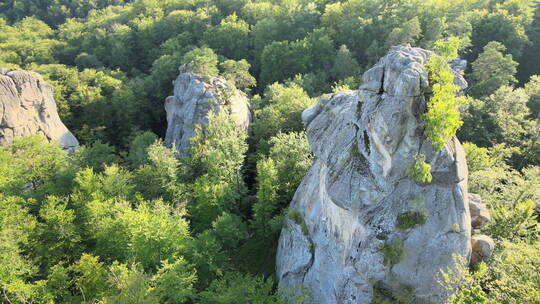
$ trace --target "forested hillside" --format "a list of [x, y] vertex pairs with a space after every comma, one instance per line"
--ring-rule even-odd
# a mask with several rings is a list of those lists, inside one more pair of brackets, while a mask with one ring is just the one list
[[[320, 97], [362, 85], [361, 75], [387, 53], [390, 46], [406, 44], [432, 50], [443, 41], [459, 42], [459, 56], [469, 62], [465, 71], [467, 103], [460, 107], [463, 124], [456, 134], [464, 144], [469, 170], [469, 191], [480, 194], [493, 216], [483, 231], [496, 241], [495, 253], [489, 262], [441, 276], [441, 283], [455, 293], [449, 303], [540, 303], [540, 248], [538, 216], [540, 208], [540, 3], [536, 0], [347, 0], [7, 0], [0, 2], [0, 68], [36, 71], [52, 84], [60, 117], [82, 146], [72, 154], [38, 136], [16, 138], [11, 145], [0, 148], [0, 303], [308, 303], [311, 294], [304, 290], [278, 290], [275, 278], [275, 258], [277, 242], [287, 207], [313, 160], [300, 114]], [[181, 64], [191, 64], [194, 72], [208, 81], [221, 74], [234, 89], [242, 90], [250, 99], [253, 119], [248, 135], [225, 115], [213, 115], [205, 129], [190, 140], [191, 150], [184, 156], [162, 144], [167, 127], [164, 102], [173, 92], [173, 83]], [[408, 303], [406, 299], [374, 299], [374, 303]]]

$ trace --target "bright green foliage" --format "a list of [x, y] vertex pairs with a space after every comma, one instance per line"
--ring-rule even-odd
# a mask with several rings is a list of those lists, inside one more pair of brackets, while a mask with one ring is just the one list
[[454, 258], [454, 266], [447, 269], [441, 269], [441, 274], [439, 284], [447, 290], [450, 296], [446, 303], [451, 304], [483, 304], [488, 303], [488, 298], [481, 285], [481, 281], [486, 272], [486, 264], [482, 263], [477, 265], [473, 273], [467, 267], [467, 261], [463, 257], [455, 255]]
[[487, 291], [489, 298], [499, 303], [507, 303], [511, 304], [526, 303], [538, 303], [540, 300], [540, 258], [538, 254], [540, 247], [540, 243], [538, 241], [530, 243], [520, 242], [515, 243], [505, 242], [502, 245], [503, 250], [500, 254], [495, 256], [490, 264], [487, 282]]
[[272, 233], [270, 225], [270, 221], [276, 212], [278, 200], [277, 189], [278, 185], [277, 170], [276, 170], [274, 161], [271, 159], [261, 159], [257, 164], [257, 200], [253, 207], [253, 219], [252, 224], [259, 235], [266, 236]]
[[476, 172], [483, 169], [492, 167], [496, 164], [497, 160], [490, 155], [490, 151], [486, 148], [479, 147], [472, 143], [466, 142], [462, 144], [466, 153], [467, 163], [468, 169], [470, 173]]
[[204, 131], [199, 129], [196, 136], [190, 141], [192, 145], [188, 161], [192, 175], [196, 177], [206, 174], [213, 178], [221, 179], [227, 181], [236, 181], [243, 161], [244, 155], [247, 149], [247, 144], [245, 143], [246, 135], [227, 113], [221, 112], [217, 114], [209, 113], [209, 123], [204, 127]]
[[503, 241], [488, 264], [480, 263], [473, 273], [466, 268], [466, 262], [459, 258], [455, 268], [442, 271], [442, 283], [453, 295], [447, 303], [454, 304], [501, 303], [517, 304], [522, 303], [537, 303], [540, 299], [539, 289], [540, 285], [540, 278], [539, 273], [540, 261], [538, 253], [540, 246], [539, 241], [529, 242], [518, 242], [514, 243]]
[[413, 227], [417, 225], [424, 225], [427, 219], [427, 215], [425, 212], [415, 211], [409, 211], [402, 213], [398, 214], [397, 219], [397, 224], [396, 226], [400, 229], [408, 229]]
[[276, 83], [268, 87], [265, 96], [260, 108], [255, 110], [254, 136], [257, 143], [263, 140], [268, 140], [273, 136], [278, 134], [279, 132], [286, 133], [293, 131], [299, 132], [303, 129], [301, 118], [301, 112], [310, 106], [315, 102], [300, 87], [294, 84], [288, 87]]
[[536, 206], [534, 202], [530, 200], [526, 200], [513, 203], [508, 203], [504, 205], [494, 206], [491, 210], [491, 220], [489, 224], [485, 229], [489, 235], [495, 238], [514, 240], [535, 238], [540, 230], [540, 228], [537, 222], [537, 216], [534, 211]]
[[476, 82], [473, 86], [472, 89], [476, 96], [488, 95], [494, 92], [498, 88], [502, 86], [511, 84], [517, 82], [514, 76], [516, 73], [518, 63], [513, 60], [512, 55], [504, 55], [503, 52], [507, 49], [504, 45], [496, 41], [492, 41], [485, 46], [483, 51], [472, 64], [472, 76]]
[[51, 187], [57, 182], [61, 182], [59, 179], [64, 170], [67, 165], [67, 153], [63, 151], [59, 144], [49, 144], [45, 138], [37, 135], [15, 138], [12, 144], [7, 147], [0, 147], [0, 191], [5, 194], [13, 194], [20, 195], [24, 193], [28, 195], [40, 188], [47, 187]]
[[[452, 60], [458, 57], [458, 52], [463, 44], [462, 40], [457, 37], [453, 36], [443, 40], [436, 41], [433, 47], [434, 51], [439, 55], [446, 59], [447, 61]], [[443, 76], [438, 76], [441, 77]]]
[[79, 149], [75, 151], [75, 153], [73, 157], [77, 166], [80, 168], [92, 168], [94, 171], [99, 172], [103, 170], [105, 166], [109, 166], [115, 163], [119, 163], [121, 160], [119, 156], [115, 154], [115, 149], [111, 146], [103, 143], [98, 140], [89, 146], [84, 146]]
[[175, 204], [180, 202], [183, 186], [180, 182], [179, 176], [180, 174], [179, 170], [180, 164], [178, 153], [175, 149], [165, 147], [161, 141], [156, 141], [146, 149], [147, 153], [147, 158], [144, 164], [140, 166], [135, 170], [134, 179], [137, 190], [147, 199], [151, 199], [162, 198], [167, 201]]
[[96, 9], [100, 9], [110, 5], [120, 5], [127, 1], [121, 0], [102, 0], [98, 1], [94, 0], [24, 0], [5, 0], [0, 5], [0, 10], [3, 16], [7, 17], [12, 22], [21, 19], [26, 16], [36, 16], [51, 26], [56, 26], [63, 23], [68, 18], [81, 18], [86, 17], [91, 10]]
[[247, 303], [270, 304], [281, 304], [283, 303], [278, 296], [274, 295], [273, 288], [274, 282], [270, 279], [266, 279], [259, 277], [254, 277], [250, 275], [245, 275], [237, 273], [230, 273], [222, 279], [215, 280], [206, 291], [199, 293], [197, 303], [206, 304], [240, 304]]
[[440, 42], [436, 43], [436, 48], [442, 53], [432, 55], [427, 63], [426, 70], [428, 71], [433, 92], [427, 103], [427, 111], [423, 116], [426, 123], [425, 135], [437, 150], [441, 150], [448, 140], [452, 138], [463, 123], [460, 118], [459, 107], [465, 103], [465, 98], [455, 96], [459, 90], [459, 87], [453, 83], [454, 75], [447, 61], [454, 59], [450, 56], [456, 55], [459, 47], [459, 40], [453, 38], [444, 43]]
[[128, 267], [126, 264], [119, 264], [118, 262], [114, 262], [109, 268], [108, 275], [108, 280], [114, 287], [114, 294], [105, 298], [104, 303], [116, 304], [129, 303], [152, 304], [160, 303], [155, 295], [151, 291], [150, 282], [150, 278], [139, 265], [133, 264]]
[[389, 35], [386, 44], [388, 46], [392, 46], [399, 45], [407, 43], [412, 44], [420, 38], [422, 31], [420, 21], [418, 17], [415, 17], [410, 20], [404, 23], [401, 27], [397, 27], [392, 30]]
[[238, 60], [248, 57], [249, 45], [250, 41], [248, 37], [250, 31], [249, 26], [245, 21], [238, 19], [237, 15], [233, 13], [233, 14], [221, 20], [220, 24], [208, 30], [205, 34], [203, 40], [213, 49], [219, 54], [231, 59]]
[[227, 213], [223, 213], [213, 221], [211, 232], [212, 234], [220, 244], [221, 247], [225, 250], [232, 253], [237, 249], [248, 236], [248, 233], [246, 225], [243, 221], [242, 218], [236, 215]]
[[192, 64], [193, 72], [199, 75], [208, 80], [218, 75], [218, 57], [211, 48], [205, 47], [200, 48], [196, 48], [192, 50], [185, 54], [182, 58], [182, 63], [187, 64]]
[[425, 155], [419, 153], [414, 159], [407, 169], [407, 174], [409, 178], [413, 181], [417, 183], [430, 183], [432, 179], [431, 171], [431, 166], [425, 162]]
[[184, 250], [189, 239], [188, 223], [184, 218], [184, 212], [173, 208], [160, 201], [156, 201], [151, 205], [147, 203], [141, 203], [135, 210], [127, 205], [121, 206], [120, 213], [117, 215], [119, 223], [126, 226], [127, 233], [126, 237], [128, 241], [128, 255], [140, 263], [144, 268], [149, 270], [153, 270], [157, 269], [161, 261], [170, 258], [177, 256]]
[[63, 121], [82, 144], [89, 144], [98, 141], [123, 148], [128, 143], [124, 141], [137, 127], [144, 128], [149, 128], [149, 114], [156, 110], [149, 109], [136, 94], [137, 87], [132, 83], [128, 81], [125, 74], [119, 71], [88, 69], [79, 71], [75, 68], [57, 64], [52, 64], [33, 67], [36, 71], [44, 75], [44, 78], [54, 86], [54, 96], [59, 108], [59, 113]]
[[159, 299], [159, 303], [173, 304], [180, 303], [186, 303], [194, 294], [194, 284], [197, 280], [196, 272], [193, 268], [184, 258], [180, 257], [171, 263], [164, 261], [157, 273], [152, 278], [152, 284], [154, 287], [152, 291]]
[[36, 268], [32, 260], [24, 255], [25, 250], [30, 246], [32, 236], [37, 230], [37, 223], [35, 218], [29, 214], [23, 199], [15, 197], [6, 197], [0, 194], [0, 291], [8, 295], [8, 299], [23, 298], [27, 298], [29, 291], [31, 294], [31, 286], [26, 283], [27, 278], [32, 277], [36, 272]]
[[277, 170], [278, 179], [277, 184], [280, 201], [287, 203], [291, 200], [298, 186], [304, 177], [312, 163], [312, 157], [306, 133], [304, 132], [291, 132], [289, 133], [279, 133], [269, 140], [270, 147], [269, 154], [269, 158], [273, 160]]
[[147, 161], [149, 147], [157, 141], [158, 139], [157, 135], [150, 131], [146, 131], [134, 137], [130, 145], [129, 152], [127, 159], [133, 168], [137, 168], [142, 165], [148, 163], [148, 159]]
[[88, 254], [83, 254], [77, 262], [69, 268], [73, 273], [73, 283], [77, 293], [84, 301], [93, 302], [99, 300], [109, 292], [110, 284], [107, 279], [107, 269], [103, 262], [100, 262], [98, 257]]
[[396, 240], [396, 241], [384, 243], [379, 249], [379, 250], [383, 256], [384, 260], [383, 261], [383, 265], [390, 267], [398, 263], [405, 257], [404, 242], [401, 240]]
[[223, 62], [220, 66], [222, 70], [222, 74], [227, 80], [232, 82], [236, 87], [242, 90], [252, 87], [256, 85], [256, 80], [249, 72], [250, 64], [244, 59], [237, 61], [231, 60], [227, 60]]
[[54, 63], [54, 48], [60, 46], [61, 42], [53, 39], [53, 30], [43, 22], [33, 17], [29, 17], [19, 21], [12, 26], [7, 25], [4, 19], [0, 19], [0, 65], [10, 67], [26, 67], [32, 63], [39, 64]]
[[48, 268], [60, 263], [72, 262], [71, 257], [80, 255], [82, 250], [81, 238], [79, 228], [76, 226], [74, 210], [67, 209], [67, 199], [50, 196], [43, 204], [39, 212], [39, 222], [37, 226], [37, 232], [35, 241], [38, 245], [34, 252], [43, 259], [39, 263], [44, 267]]
[[199, 232], [205, 229], [224, 211], [232, 211], [238, 208], [237, 203], [246, 189], [241, 174], [242, 166], [247, 148], [245, 133], [226, 112], [221, 112], [216, 115], [210, 112], [209, 123], [205, 127], [204, 133], [200, 128], [195, 137], [191, 139], [191, 146], [188, 162], [190, 178], [194, 179], [192, 186], [192, 202], [188, 207], [190, 215], [194, 218], [193, 224]]

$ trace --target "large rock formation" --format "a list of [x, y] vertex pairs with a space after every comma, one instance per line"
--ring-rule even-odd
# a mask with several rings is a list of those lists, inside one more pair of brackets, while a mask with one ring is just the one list
[[25, 136], [33, 134], [41, 134], [50, 141], [59, 141], [67, 151], [77, 148], [79, 145], [78, 141], [62, 122], [58, 114], [56, 104], [53, 97], [53, 90], [51, 85], [45, 82], [39, 74], [28, 71], [11, 71], [4, 69], [0, 69], [0, 145], [6, 145], [10, 143], [14, 137]]
[[216, 113], [220, 111], [227, 111], [231, 116], [243, 129], [247, 131], [251, 119], [251, 115], [249, 101], [246, 95], [242, 92], [233, 87], [228, 86], [227, 81], [222, 77], [216, 77], [209, 81], [205, 81], [202, 77], [192, 72], [190, 65], [182, 65], [179, 69], [180, 74], [174, 82], [174, 95], [167, 98], [165, 102], [165, 107], [168, 125], [165, 140], [165, 144], [170, 147], [174, 145], [181, 154], [187, 153], [189, 146], [189, 139], [195, 135], [195, 126], [200, 125], [205, 126], [208, 122], [208, 115], [211, 110]]
[[[444, 303], [445, 291], [438, 283], [440, 270], [455, 266], [453, 255], [471, 259], [471, 219], [469, 213], [467, 182], [468, 173], [463, 149], [456, 137], [452, 139], [439, 152], [426, 140], [421, 116], [425, 111], [427, 98], [431, 91], [424, 65], [430, 55], [429, 51], [404, 45], [394, 48], [363, 76], [363, 84], [358, 91], [344, 91], [320, 100], [319, 104], [302, 113], [309, 141], [315, 160], [292, 200], [289, 213], [280, 237], [277, 255], [277, 274], [281, 286], [293, 289], [303, 285], [311, 292], [311, 303], [370, 303], [374, 297], [399, 304], [397, 298], [409, 298], [410, 303]], [[417, 183], [408, 178], [407, 169], [415, 157], [422, 153], [430, 165], [433, 178], [431, 183]], [[456, 73], [456, 84], [464, 87], [466, 83], [460, 74]]]

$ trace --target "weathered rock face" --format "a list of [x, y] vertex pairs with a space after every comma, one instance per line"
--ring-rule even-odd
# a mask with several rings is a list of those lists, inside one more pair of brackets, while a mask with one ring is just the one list
[[495, 247], [494, 241], [488, 236], [480, 234], [474, 234], [471, 239], [472, 248], [471, 265], [473, 266], [477, 264], [482, 261], [488, 261], [492, 255]]
[[208, 122], [208, 115], [211, 110], [217, 113], [220, 111], [227, 111], [243, 129], [247, 131], [251, 119], [251, 115], [249, 101], [247, 97], [244, 93], [237, 89], [228, 87], [226, 80], [221, 77], [213, 78], [210, 82], [206, 82], [199, 76], [193, 73], [188, 65], [182, 65], [179, 69], [180, 74], [174, 82], [174, 95], [167, 98], [165, 102], [165, 107], [168, 125], [165, 140], [165, 144], [170, 147], [174, 145], [181, 154], [187, 153], [189, 146], [189, 139], [195, 135], [195, 126], [200, 125], [205, 126]]
[[[303, 113], [311, 149], [315, 156], [314, 162], [295, 194], [290, 206], [301, 214], [303, 223], [286, 218], [279, 242], [277, 257], [277, 275], [282, 287], [295, 288], [302, 285], [310, 290], [313, 303], [370, 303], [375, 292], [373, 286], [382, 286], [391, 293], [383, 296], [402, 295], [407, 289], [412, 291], [411, 303], [443, 303], [446, 296], [444, 289], [438, 283], [439, 271], [454, 266], [454, 253], [470, 260], [471, 250], [471, 222], [469, 212], [467, 185], [468, 174], [464, 151], [456, 137], [449, 141], [441, 151], [436, 151], [423, 135], [423, 124], [421, 116], [426, 106], [426, 96], [430, 91], [427, 74], [424, 67], [430, 52], [408, 46], [399, 46], [394, 48], [363, 76], [363, 84], [359, 90], [336, 93]], [[432, 169], [433, 181], [428, 184], [419, 184], [408, 179], [406, 170], [417, 154], [424, 154]], [[465, 84], [464, 80], [458, 73], [456, 83]]]
[[56, 104], [53, 97], [53, 90], [51, 85], [45, 82], [39, 74], [28, 71], [11, 71], [4, 69], [0, 69], [0, 145], [6, 145], [10, 143], [14, 137], [25, 136], [33, 134], [41, 134], [50, 141], [59, 141], [67, 151], [77, 148], [79, 145], [78, 141], [62, 122], [58, 114]]
[[469, 207], [471, 215], [471, 224], [473, 229], [481, 229], [486, 226], [491, 219], [491, 215], [486, 205], [482, 203], [481, 197], [477, 194], [469, 193]]
[[492, 218], [489, 210], [486, 205], [482, 203], [481, 197], [477, 194], [469, 193], [469, 208], [471, 217], [472, 235], [471, 239], [472, 251], [470, 265], [474, 267], [477, 264], [482, 261], [488, 261], [492, 255], [495, 248], [495, 243], [488, 235], [479, 234], [480, 230], [486, 226]]

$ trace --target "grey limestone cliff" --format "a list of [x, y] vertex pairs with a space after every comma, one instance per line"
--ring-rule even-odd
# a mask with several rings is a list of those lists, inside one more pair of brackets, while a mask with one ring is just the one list
[[[408, 296], [412, 303], [442, 303], [447, 293], [438, 283], [440, 270], [454, 265], [454, 254], [469, 260], [471, 255], [471, 218], [469, 212], [467, 181], [468, 174], [464, 151], [457, 138], [453, 138], [438, 152], [424, 137], [424, 125], [421, 117], [426, 108], [426, 101], [431, 91], [424, 65], [430, 55], [429, 51], [404, 45], [395, 47], [372, 68], [363, 75], [363, 85], [357, 90], [337, 93], [328, 98], [321, 98], [318, 104], [302, 113], [310, 145], [315, 158], [312, 165], [295, 194], [289, 208], [298, 211], [302, 220], [286, 218], [279, 242], [277, 257], [277, 275], [281, 286], [293, 289], [301, 285], [311, 292], [311, 303], [329, 304], [336, 303], [370, 303], [375, 295], [395, 302], [398, 297]], [[433, 178], [431, 183], [416, 183], [407, 177], [407, 168], [415, 156], [423, 153], [430, 165]], [[456, 84], [463, 88], [467, 84], [460, 74], [456, 72]]]
[[232, 86], [228, 86], [227, 82], [224, 78], [219, 76], [207, 81], [195, 73], [193, 73], [189, 65], [182, 65], [179, 69], [180, 74], [174, 82], [174, 95], [167, 98], [165, 102], [165, 108], [167, 116], [167, 128], [165, 140], [165, 144], [170, 147], [174, 145], [181, 154], [187, 153], [189, 146], [189, 139], [195, 135], [195, 129], [196, 125], [205, 126], [208, 122], [208, 115], [211, 110], [215, 113], [226, 110], [242, 129], [247, 131], [251, 120], [251, 116], [249, 100], [245, 94]]
[[76, 149], [79, 145], [78, 141], [62, 122], [58, 114], [56, 104], [53, 97], [53, 89], [51, 85], [44, 81], [42, 77], [36, 73], [28, 71], [0, 69], [0, 145], [7, 145], [16, 137], [25, 136], [33, 134], [41, 134], [50, 141], [57, 141], [61, 143], [66, 150]]

